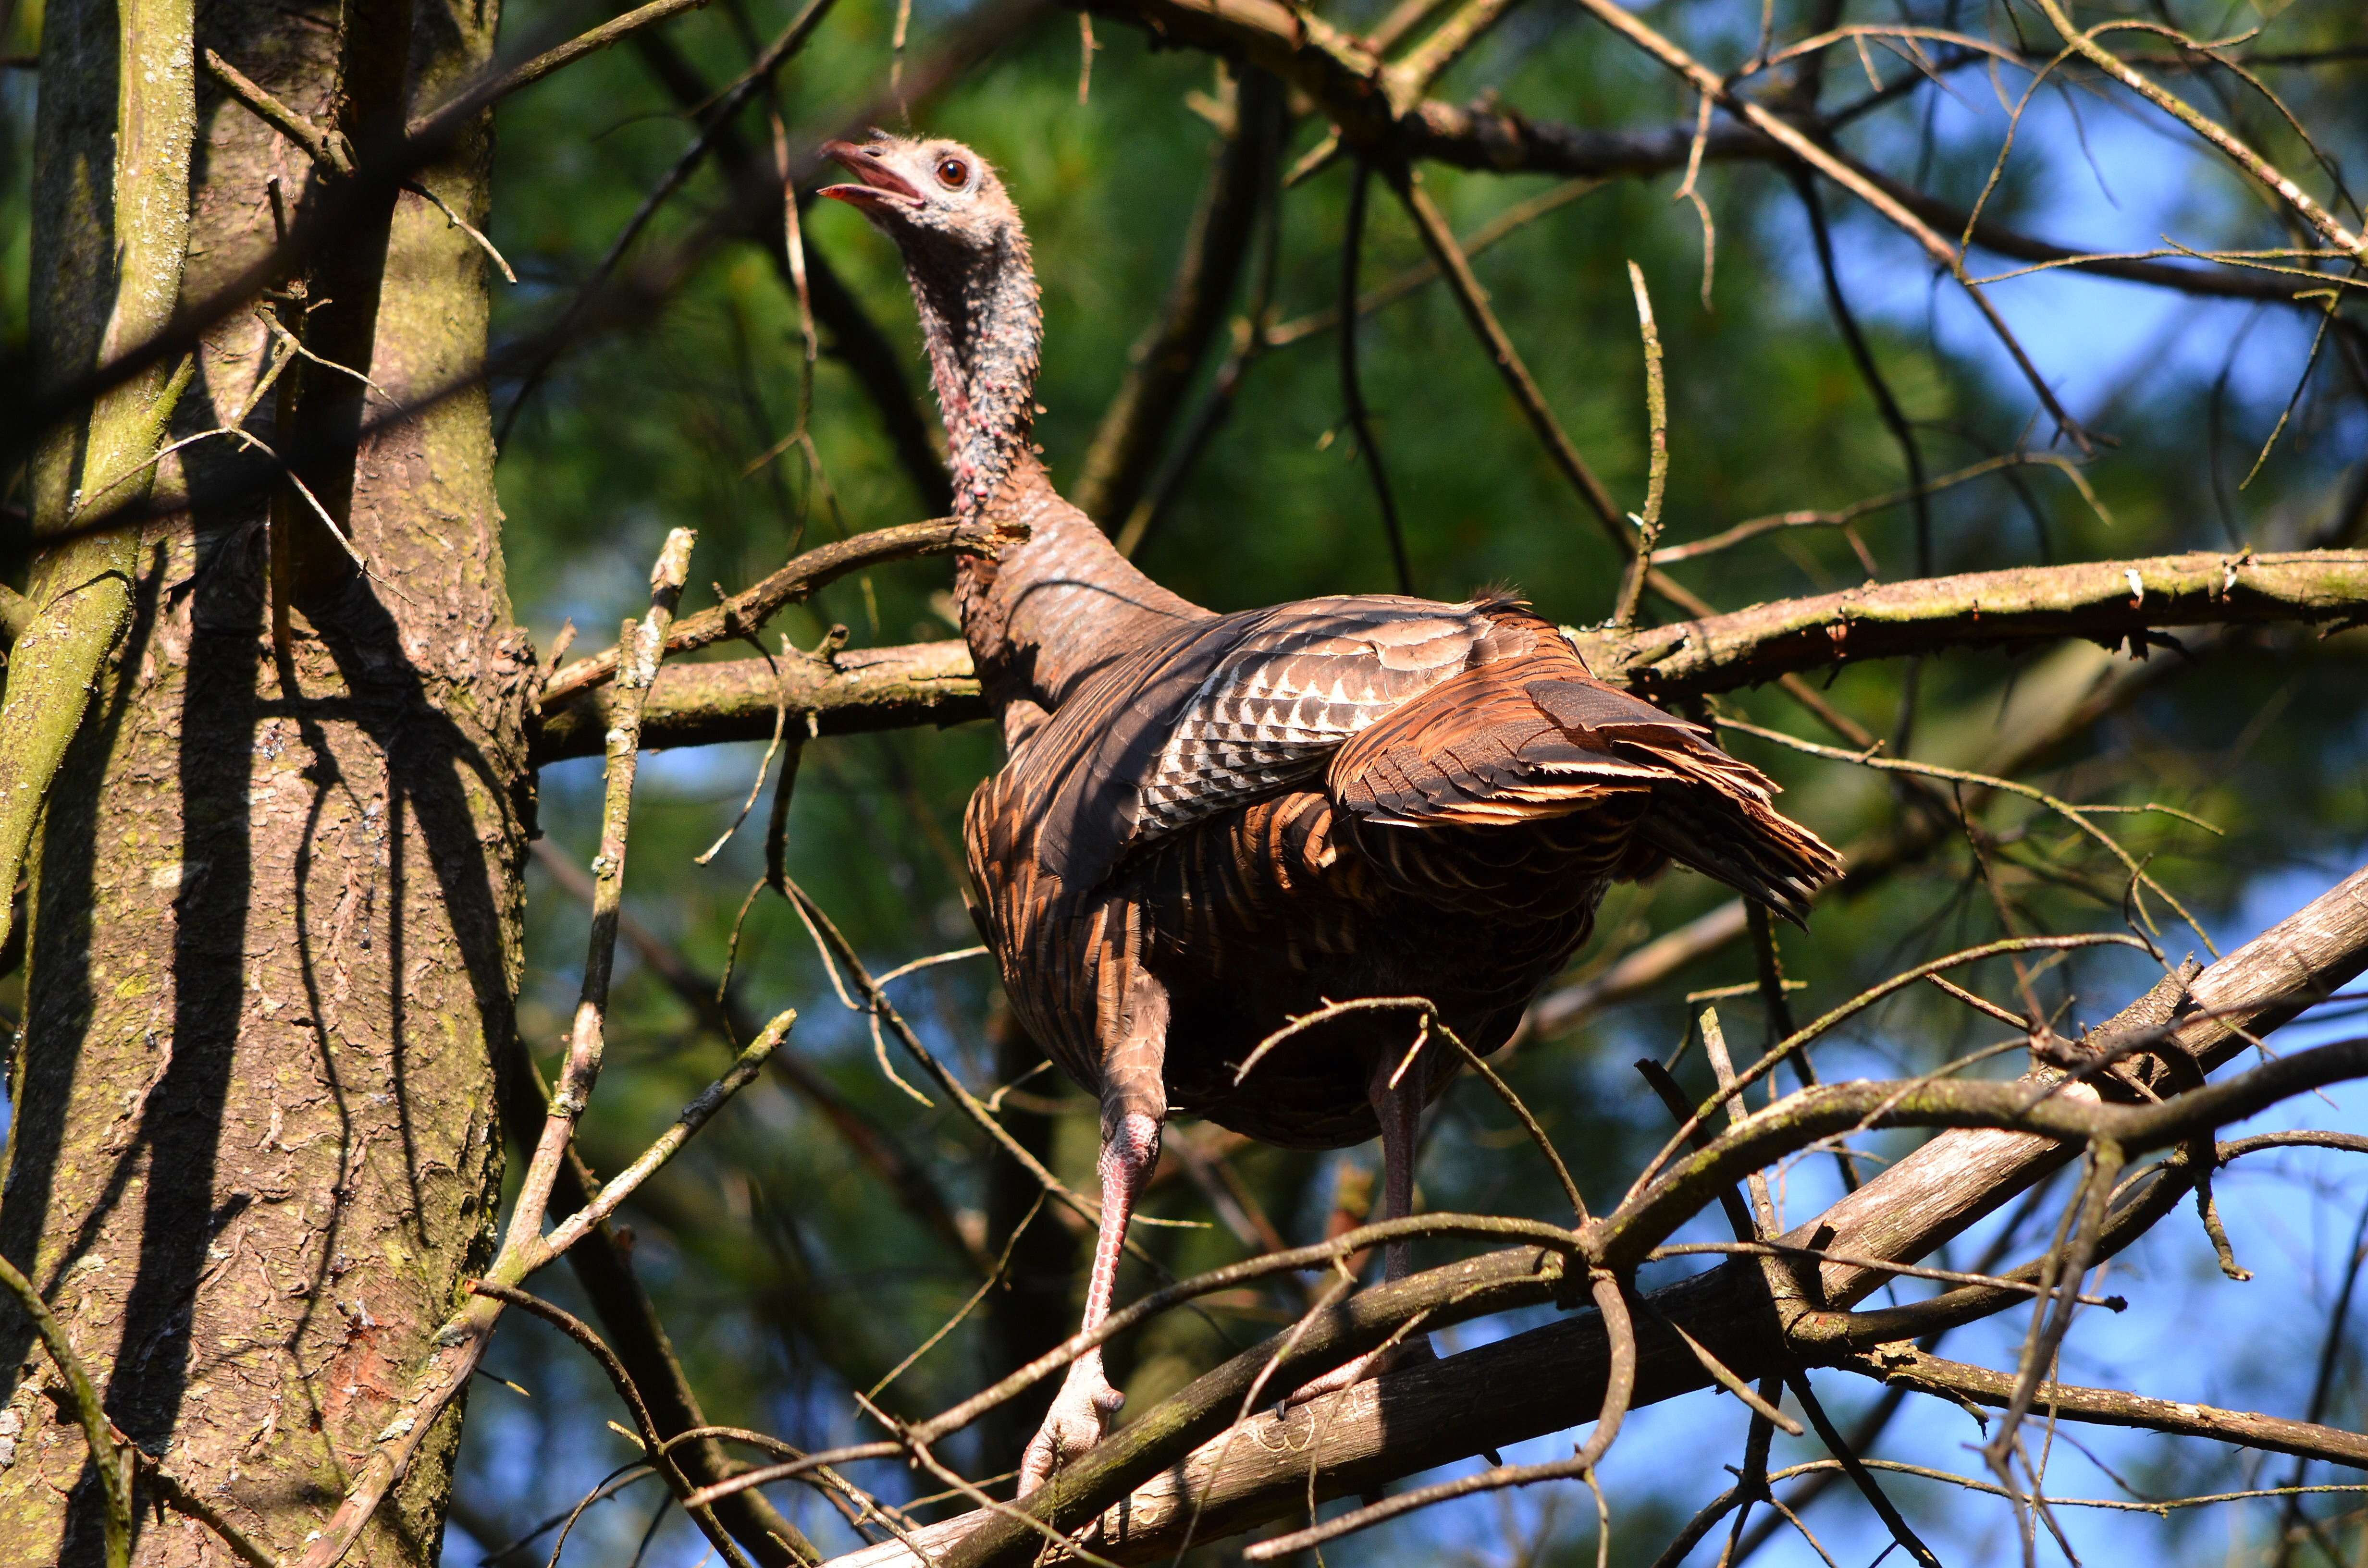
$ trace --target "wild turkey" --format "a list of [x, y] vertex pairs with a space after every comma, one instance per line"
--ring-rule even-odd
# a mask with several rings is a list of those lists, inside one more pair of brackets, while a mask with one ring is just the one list
[[[996, 559], [960, 558], [957, 597], [965, 634], [1005, 729], [1009, 760], [973, 795], [964, 829], [973, 906], [1019, 1018], [1102, 1107], [1101, 1220], [1083, 1321], [1089, 1329], [1107, 1315], [1125, 1228], [1171, 1110], [1190, 1111], [1278, 1145], [1326, 1148], [1383, 1137], [1385, 1214], [1410, 1210], [1414, 1129], [1460, 1059], [1431, 1048], [1391, 1087], [1414, 1030], [1405, 1014], [1349, 1013], [1289, 1040], [1236, 1085], [1238, 1068], [1265, 1037], [1331, 1000], [1421, 994], [1475, 1051], [1501, 1046], [1536, 990], [1586, 938], [1605, 886], [1679, 860], [1794, 918], [1839, 862], [1821, 840], [1771, 809], [1771, 782], [1709, 744], [1706, 732], [1594, 680], [1559, 631], [1510, 597], [1451, 605], [1394, 596], [1345, 596], [1218, 615], [1153, 584], [1054, 491], [1029, 437], [1042, 319], [1020, 219], [990, 165], [959, 143], [875, 135], [825, 150], [856, 178], [821, 192], [858, 208], [902, 249], [945, 422], [960, 512], [1028, 528]], [[1022, 1494], [1100, 1437], [1121, 1402], [1095, 1352], [1076, 1361], [1021, 1464]], [[1342, 1386], [1372, 1369], [1354, 1363], [1300, 1392]], [[1385, 1251], [1388, 1278], [1407, 1267], [1403, 1243]]]

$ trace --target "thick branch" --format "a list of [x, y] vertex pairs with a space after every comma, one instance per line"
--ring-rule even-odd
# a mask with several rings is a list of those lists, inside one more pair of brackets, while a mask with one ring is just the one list
[[[1389, 1480], [1562, 1427], [1600, 1402], [1610, 1355], [1600, 1319], [1581, 1313], [1494, 1345], [1353, 1388], [1334, 1401], [1255, 1420], [1214, 1441], [1203, 1440], [1240, 1403], [1235, 1385], [1263, 1361], [1261, 1349], [1236, 1358], [1104, 1443], [1054, 1483], [1053, 1503], [1070, 1519], [1086, 1502], [1123, 1503], [1101, 1515], [1089, 1547], [1120, 1562], [1172, 1555], [1190, 1523], [1194, 1539], [1208, 1540], [1304, 1506], [1312, 1483], [1318, 1498], [1374, 1489]], [[2016, 1131], [1946, 1132], [1788, 1238], [1848, 1255], [1909, 1261], [2006, 1201], [2066, 1156], [2062, 1142]], [[2203, 973], [2186, 992], [2191, 1005], [2162, 1045], [2189, 1051], [2211, 1065], [2368, 967], [2368, 870], [2362, 870]], [[1757, 1260], [1740, 1260], [1654, 1293], [1654, 1312], [1638, 1314], [1637, 1405], [1704, 1387], [1709, 1374], [1661, 1319], [1678, 1323], [1739, 1376], [1757, 1376], [1787, 1350]], [[1519, 1290], [1504, 1278], [1437, 1270], [1356, 1296], [1315, 1320], [1292, 1364], [1315, 1346], [1330, 1356], [1373, 1341], [1418, 1301], [1457, 1318], [1545, 1290], [1542, 1278]], [[973, 1514], [922, 1532], [919, 1542], [952, 1564], [1000, 1563], [1033, 1549], [1038, 1539], [1004, 1515]], [[2171, 1118], [2233, 1109], [2226, 1104], [2128, 1110], [2058, 1096], [2044, 1115], [2069, 1127], [2112, 1124], [2137, 1148], [2177, 1134]], [[1880, 1271], [1824, 1267], [1825, 1301], [1841, 1309], [1877, 1287]], [[2094, 1039], [2173, 1023], [2169, 1006], [2152, 993]], [[837, 1561], [840, 1568], [906, 1561], [885, 1546]], [[2256, 1093], [2276, 1086], [2274, 1067], [2238, 1080]], [[2356, 1067], [2356, 1044], [2343, 1064], [2315, 1051], [2283, 1060]], [[2222, 1101], [2242, 1092], [2232, 1084], [2206, 1093]], [[1979, 1094], [2015, 1086], [1958, 1085]], [[1702, 1180], [1732, 1178], [1722, 1167]]]
[[1725, 690], [1851, 660], [2038, 639], [2081, 637], [2113, 644], [2162, 627], [2271, 621], [2358, 622], [2368, 619], [2368, 551], [2346, 551], [2249, 556], [2206, 553], [2002, 571], [1861, 587], [1815, 597], [1786, 600], [1613, 639], [1600, 633], [1582, 634], [1581, 651], [1599, 675], [1646, 696]]
[[[2203, 554], [2031, 568], [1870, 586], [1629, 632], [1580, 630], [1577, 645], [1598, 676], [1656, 699], [1725, 690], [1852, 660], [1971, 646], [2079, 637], [2114, 644], [2169, 626], [2288, 622], [2349, 623], [2368, 619], [2368, 551], [2251, 555]], [[812, 713], [823, 733], [962, 722], [985, 714], [966, 649], [952, 641], [840, 653], [828, 663], [793, 657], [775, 665], [762, 659], [666, 667], [651, 697], [645, 723], [653, 747], [767, 738], [782, 693], [791, 711]], [[534, 753], [538, 764], [595, 753], [606, 723], [605, 699], [596, 693], [545, 719]], [[1722, 917], [1711, 946], [1739, 930], [1739, 913]], [[2128, 575], [2135, 572], [2145, 593], [2134, 597]]]
[[[811, 715], [818, 733], [848, 733], [932, 724], [942, 726], [985, 717], [986, 710], [965, 643], [944, 642], [837, 653], [826, 660], [802, 654], [664, 666], [649, 696], [643, 720], [644, 744], [654, 749], [768, 738], [779, 706], [785, 703], [792, 716]], [[535, 765], [598, 754], [609, 722], [613, 688], [602, 686], [544, 720], [532, 745]]]

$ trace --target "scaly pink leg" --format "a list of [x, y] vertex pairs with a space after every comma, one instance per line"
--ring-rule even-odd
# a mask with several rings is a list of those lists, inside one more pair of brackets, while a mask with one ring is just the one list
[[[1407, 1216], [1412, 1210], [1416, 1145], [1422, 1102], [1413, 1069], [1395, 1088], [1387, 1082], [1399, 1059], [1385, 1055], [1376, 1064], [1368, 1090], [1379, 1121], [1384, 1169], [1381, 1220]], [[1282, 1402], [1286, 1408], [1342, 1390], [1365, 1378], [1430, 1358], [1435, 1355], [1427, 1335], [1413, 1335], [1384, 1351], [1369, 1352], [1297, 1389]], [[1410, 1243], [1403, 1240], [1384, 1244], [1383, 1281], [1395, 1282], [1410, 1273]]]
[[[1105, 1135], [1099, 1163], [1101, 1206], [1097, 1244], [1080, 1330], [1089, 1333], [1108, 1319], [1117, 1270], [1132, 1211], [1158, 1158], [1161, 1123], [1150, 1115], [1134, 1112], [1122, 1115]], [[1017, 1494], [1026, 1496], [1057, 1470], [1100, 1441], [1124, 1398], [1107, 1380], [1099, 1346], [1074, 1360], [1043, 1423], [1023, 1451]]]

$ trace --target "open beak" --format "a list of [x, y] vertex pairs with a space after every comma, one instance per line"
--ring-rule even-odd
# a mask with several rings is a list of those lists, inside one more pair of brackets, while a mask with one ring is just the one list
[[912, 184], [890, 168], [875, 149], [837, 140], [824, 145], [823, 153], [850, 173], [858, 183], [842, 183], [824, 187], [815, 194], [848, 203], [865, 211], [882, 211], [894, 201], [918, 207], [923, 196]]

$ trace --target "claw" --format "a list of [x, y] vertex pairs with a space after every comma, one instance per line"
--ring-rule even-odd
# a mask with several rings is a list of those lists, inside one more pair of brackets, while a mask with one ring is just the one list
[[1393, 1347], [1363, 1355], [1306, 1383], [1286, 1396], [1278, 1408], [1278, 1413], [1345, 1390], [1360, 1381], [1437, 1358], [1427, 1335], [1417, 1335]]
[[1074, 1362], [1042, 1426], [1027, 1445], [1021, 1461], [1016, 1495], [1025, 1498], [1062, 1468], [1094, 1447], [1107, 1433], [1123, 1402], [1124, 1395], [1107, 1381], [1099, 1352], [1091, 1352]]

